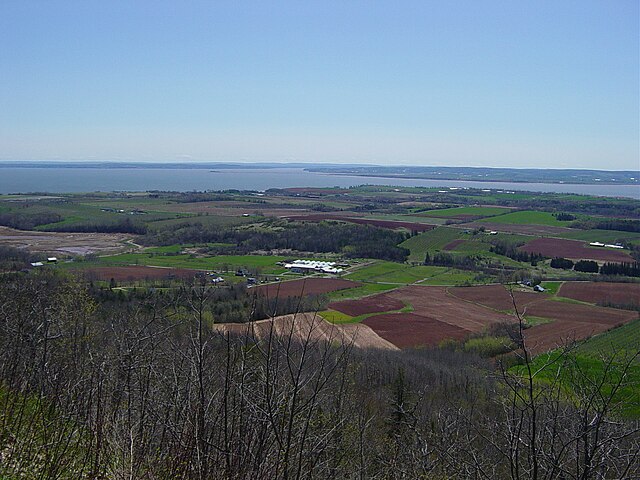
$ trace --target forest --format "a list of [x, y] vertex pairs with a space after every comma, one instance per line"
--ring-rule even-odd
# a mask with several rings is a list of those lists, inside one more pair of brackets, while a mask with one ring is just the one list
[[616, 395], [624, 386], [635, 358], [620, 352], [609, 359], [605, 373], [583, 369], [570, 346], [543, 361], [571, 382], [570, 391], [558, 376], [539, 384], [535, 378], [537, 370], [519, 330], [510, 329], [513, 340], [523, 346], [523, 355], [498, 361], [498, 368], [471, 351], [452, 348], [381, 351], [359, 349], [336, 338], [326, 341], [307, 336], [269, 334], [261, 339], [250, 334], [234, 335], [215, 329], [216, 315], [211, 315], [216, 287], [195, 284], [172, 296], [149, 295], [127, 303], [99, 298], [75, 278], [48, 272], [32, 275], [14, 274], [0, 284], [0, 398], [2, 454], [1, 478], [147, 478], [151, 479], [252, 478], [467, 478], [558, 479], [635, 478], [639, 473], [639, 420], [625, 417]]

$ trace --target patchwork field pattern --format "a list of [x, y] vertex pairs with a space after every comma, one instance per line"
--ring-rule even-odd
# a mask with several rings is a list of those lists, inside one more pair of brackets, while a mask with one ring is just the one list
[[448, 294], [446, 287], [409, 286], [385, 293], [347, 302], [337, 302], [330, 304], [330, 308], [354, 316], [370, 313], [388, 312], [401, 309], [406, 305], [410, 305], [414, 310], [410, 313], [390, 313], [368, 317], [363, 322], [384, 338], [400, 348], [422, 345], [436, 346], [443, 340], [452, 338], [461, 339], [473, 333], [480, 332], [488, 326], [497, 322], [514, 322], [514, 317], [477, 305], [471, 304]]
[[[513, 323], [517, 321], [512, 296], [503, 285], [467, 287], [429, 287], [414, 285], [357, 300], [331, 303], [330, 308], [354, 317], [360, 315], [375, 314], [362, 320], [382, 337], [400, 348], [422, 345], [433, 346], [447, 339], [463, 339], [473, 334], [481, 333], [493, 324], [502, 322]], [[536, 324], [525, 330], [525, 335], [530, 351], [535, 354], [551, 350], [573, 340], [580, 340], [630, 322], [639, 317], [637, 312], [553, 300], [549, 295], [523, 291], [512, 291], [519, 312], [525, 317], [548, 319], [549, 323]], [[396, 311], [404, 306], [412, 307], [413, 311], [404, 313]]]

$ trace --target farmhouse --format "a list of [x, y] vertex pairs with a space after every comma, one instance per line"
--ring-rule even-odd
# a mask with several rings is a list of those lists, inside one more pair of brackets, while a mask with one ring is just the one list
[[315, 272], [333, 274], [337, 274], [342, 272], [343, 268], [337, 268], [335, 262], [327, 262], [308, 260], [296, 260], [290, 263], [286, 263], [284, 267], [294, 273], [310, 273]]

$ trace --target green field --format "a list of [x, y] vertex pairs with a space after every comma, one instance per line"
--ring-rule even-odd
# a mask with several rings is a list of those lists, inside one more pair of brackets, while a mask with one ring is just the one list
[[604, 243], [613, 243], [619, 241], [626, 241], [640, 246], [640, 233], [636, 232], [630, 232], [611, 230], [593, 230], [578, 230], [558, 235], [558, 237], [569, 239], [580, 240], [591, 242], [598, 241]]
[[389, 284], [365, 283], [358, 287], [331, 292], [326, 295], [329, 299], [334, 301], [360, 298], [366, 296], [375, 294], [394, 289], [398, 287], [397, 285]]
[[471, 281], [475, 277], [475, 273], [453, 269], [448, 267], [430, 266], [415, 266], [397, 263], [380, 261], [359, 269], [354, 272], [349, 274], [344, 277], [350, 280], [373, 283], [386, 284], [397, 286], [411, 284], [418, 282], [424, 285], [457, 285]]
[[407, 259], [411, 262], [424, 262], [426, 252], [440, 250], [449, 243], [454, 240], [465, 237], [465, 235], [461, 229], [441, 226], [434, 229], [412, 237], [400, 244], [400, 246], [409, 249], [411, 253]]
[[[580, 403], [583, 395], [602, 380], [606, 371], [607, 379], [603, 383], [599, 391], [606, 396], [612, 392], [612, 387], [625, 375], [621, 388], [613, 398], [614, 409], [621, 415], [636, 418], [640, 418], [640, 356], [637, 355], [640, 348], [640, 319], [595, 336], [581, 343], [568, 356], [568, 362], [561, 371], [561, 379], [568, 395]], [[559, 352], [556, 351], [540, 355], [533, 360], [534, 371], [538, 371], [537, 380], [543, 384], [553, 381], [558, 372], [558, 362], [544, 369], [544, 363], [559, 356]], [[524, 374], [525, 368], [521, 366], [512, 369]], [[624, 367], [630, 359], [632, 362], [625, 373]]]
[[[640, 418], [640, 364], [634, 363], [625, 371], [625, 357], [617, 354], [607, 368], [607, 360], [600, 359], [590, 353], [585, 355], [579, 350], [568, 354], [565, 364], [558, 370], [561, 360], [557, 360], [560, 354], [556, 351], [540, 355], [533, 359], [532, 364], [533, 369], [536, 373], [536, 380], [541, 386], [550, 384], [555, 381], [558, 375], [563, 387], [563, 393], [579, 404], [590, 398], [598, 404], [606, 397], [612, 395], [611, 409], [614, 415], [635, 418]], [[526, 371], [523, 366], [514, 367], [513, 371], [524, 375]], [[620, 381], [620, 388], [612, 394], [618, 383]], [[544, 365], [551, 361], [556, 361], [548, 366]], [[592, 391], [597, 388], [597, 392]]]
[[369, 313], [353, 317], [338, 311], [330, 309], [320, 312], [318, 314], [328, 321], [335, 324], [358, 323], [368, 318], [375, 316], [392, 313], [407, 313], [413, 311], [413, 306], [405, 302], [405, 306], [401, 309], [382, 312]]
[[422, 216], [442, 218], [451, 218], [462, 215], [464, 216], [485, 217], [491, 217], [508, 213], [512, 210], [508, 208], [498, 207], [467, 206], [469, 207], [458, 207], [452, 208], [421, 211], [420, 214]]
[[556, 295], [561, 286], [563, 282], [557, 281], [546, 281], [541, 283], [541, 287], [545, 288], [546, 293], [550, 294], [551, 295]]
[[568, 227], [572, 222], [560, 221], [555, 218], [552, 213], [539, 211], [525, 210], [505, 214], [487, 219], [488, 222], [506, 224], [532, 224], [550, 226], [563, 226]]
[[[603, 355], [610, 355], [616, 353], [623, 355], [628, 354], [632, 354], [640, 349], [640, 320], [635, 321], [590, 338], [578, 347], [579, 353], [599, 358]], [[635, 359], [636, 364], [640, 364], [640, 356]]]
[[240, 268], [246, 268], [250, 270], [257, 270], [261, 273], [278, 275], [286, 271], [283, 267], [277, 266], [276, 262], [283, 261], [287, 257], [275, 256], [239, 255], [223, 255], [207, 257], [197, 257], [185, 254], [177, 255], [170, 255], [147, 253], [130, 253], [117, 255], [100, 257], [94, 261], [82, 262], [75, 264], [69, 264], [71, 268], [88, 268], [102, 266], [140, 265], [205, 270], [234, 270]]

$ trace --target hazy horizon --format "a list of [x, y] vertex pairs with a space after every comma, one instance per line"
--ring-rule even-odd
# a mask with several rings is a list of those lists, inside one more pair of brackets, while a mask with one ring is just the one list
[[524, 2], [399, 2], [392, 4], [361, 2], [148, 2], [25, 1], [0, 4], [0, 70], [0, 161], [75, 161], [360, 164], [381, 165], [633, 170], [640, 169], [639, 8], [638, 1]]

